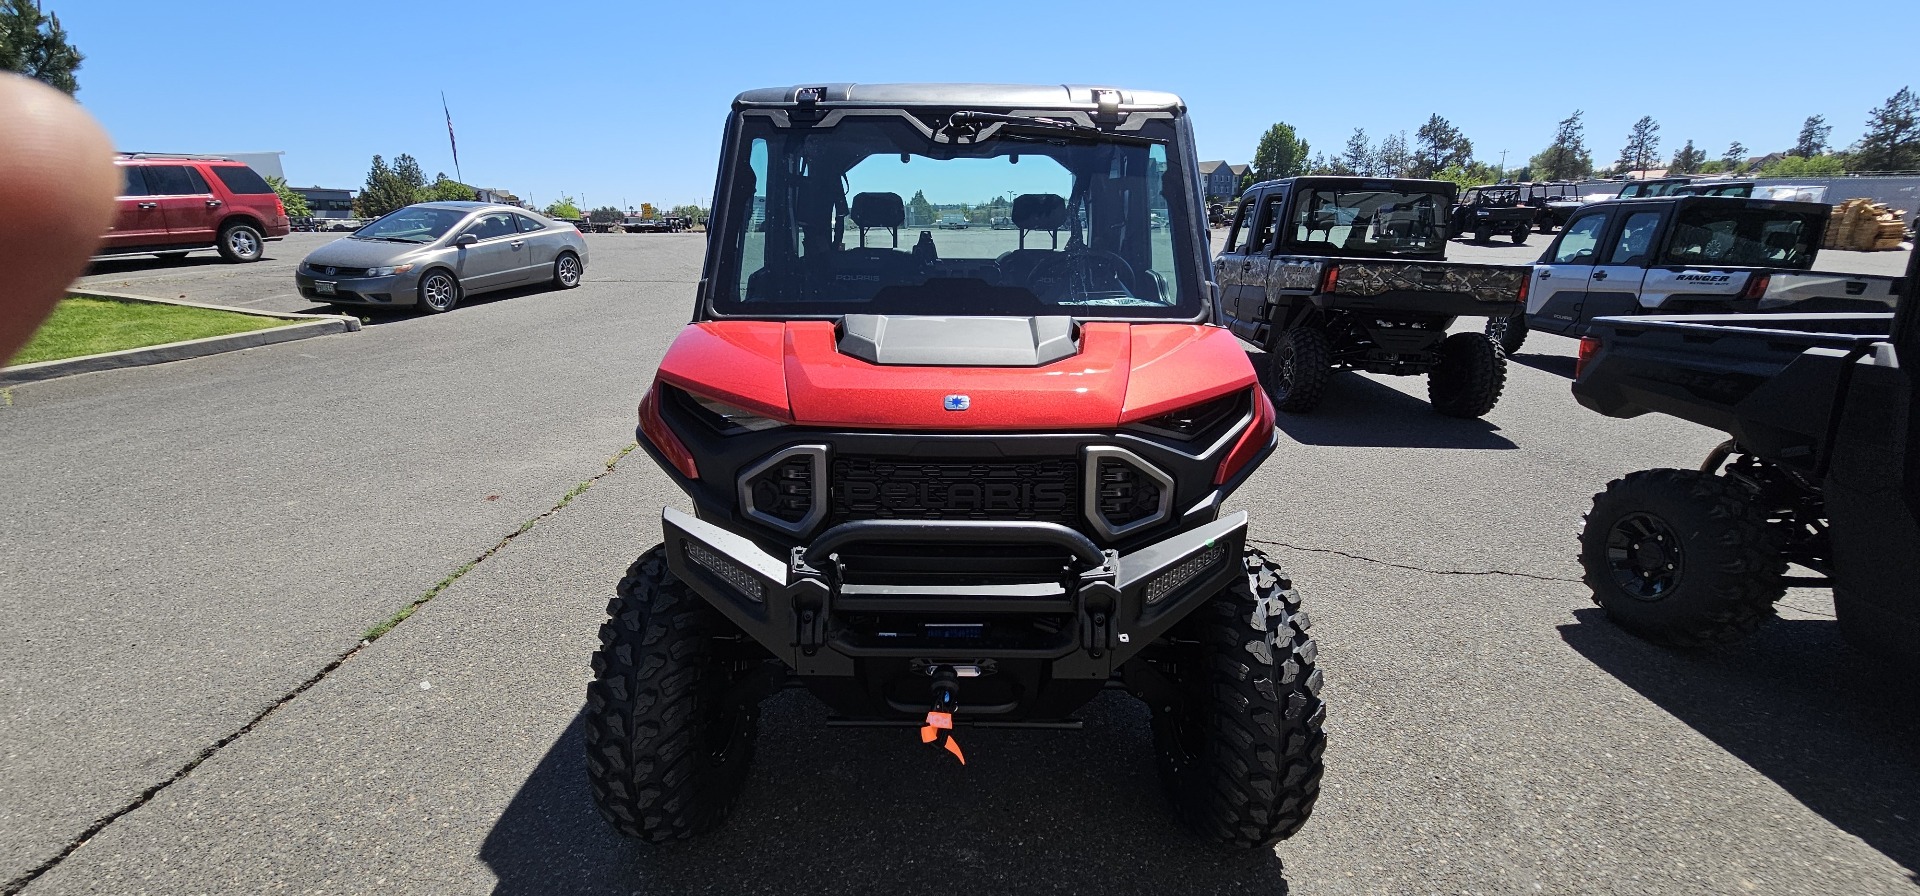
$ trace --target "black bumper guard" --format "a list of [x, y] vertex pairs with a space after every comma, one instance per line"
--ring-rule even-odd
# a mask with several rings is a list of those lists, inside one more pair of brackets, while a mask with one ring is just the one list
[[[856, 658], [892, 658], [967, 663], [987, 659], [1038, 659], [1050, 661], [1052, 677], [1103, 679], [1244, 571], [1241, 561], [1248, 515], [1242, 511], [1125, 555], [1103, 550], [1083, 534], [1058, 524], [1035, 522], [856, 521], [834, 526], [783, 561], [741, 536], [673, 508], [664, 509], [662, 521], [669, 564], [674, 574], [800, 675], [854, 676]], [[840, 580], [837, 552], [855, 545], [879, 543], [1049, 544], [1073, 556], [1075, 576], [1064, 588], [1056, 581], [991, 585], [844, 584]], [[1045, 646], [981, 650], [959, 646], [899, 646], [856, 643], [835, 625], [835, 612], [922, 614], [1071, 613], [1072, 624]]]

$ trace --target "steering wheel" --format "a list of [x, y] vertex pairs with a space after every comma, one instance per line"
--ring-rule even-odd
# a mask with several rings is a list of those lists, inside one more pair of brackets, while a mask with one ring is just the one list
[[1110, 251], [1083, 248], [1059, 253], [1037, 264], [1029, 277], [1030, 288], [1042, 301], [1057, 304], [1070, 296], [1115, 298], [1134, 296], [1135, 272], [1124, 258]]

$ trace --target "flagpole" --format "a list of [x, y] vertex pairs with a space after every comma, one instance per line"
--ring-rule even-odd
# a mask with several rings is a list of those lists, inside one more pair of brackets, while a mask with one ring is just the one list
[[450, 149], [456, 169], [456, 179], [464, 184], [464, 177], [461, 171], [453, 127], [444, 92], [442, 90], [443, 110], [445, 115], [449, 136]]

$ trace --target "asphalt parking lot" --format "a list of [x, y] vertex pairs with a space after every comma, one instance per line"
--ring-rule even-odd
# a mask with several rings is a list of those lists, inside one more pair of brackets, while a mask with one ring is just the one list
[[[1115, 694], [1096, 701], [1081, 732], [968, 731], [964, 769], [899, 730], [826, 729], [819, 704], [791, 691], [768, 703], [751, 783], [730, 827], [709, 839], [659, 850], [623, 842], [598, 819], [587, 794], [579, 717], [604, 604], [626, 563], [657, 539], [660, 506], [684, 501], [632, 444], [635, 404], [691, 305], [702, 235], [588, 235], [591, 262], [579, 290], [494, 293], [438, 317], [381, 316], [362, 332], [12, 388], [0, 414], [0, 591], [0, 892], [59, 893], [1327, 893], [1920, 893], [1920, 697], [1907, 680], [1844, 647], [1823, 591], [1791, 591], [1776, 622], [1744, 645], [1690, 653], [1658, 649], [1622, 634], [1592, 607], [1572, 557], [1582, 508], [1610, 479], [1643, 467], [1693, 467], [1722, 436], [1670, 419], [1609, 420], [1582, 410], [1568, 395], [1575, 343], [1536, 333], [1510, 366], [1506, 398], [1484, 421], [1432, 414], [1419, 379], [1341, 374], [1314, 415], [1281, 419], [1281, 447], [1234, 502], [1253, 513], [1255, 538], [1294, 573], [1315, 619], [1330, 704], [1326, 787], [1313, 821], [1271, 854], [1226, 857], [1178, 832], [1157, 790], [1144, 709]], [[142, 260], [99, 263], [83, 283], [105, 289], [277, 310], [317, 311], [292, 292], [291, 267], [332, 234], [294, 234], [253, 265]], [[1904, 253], [1822, 253], [1822, 269], [1898, 274]], [[1532, 261], [1547, 240], [1453, 248], [1455, 260]], [[433, 598], [379, 641], [358, 648], [363, 632], [428, 594]]]

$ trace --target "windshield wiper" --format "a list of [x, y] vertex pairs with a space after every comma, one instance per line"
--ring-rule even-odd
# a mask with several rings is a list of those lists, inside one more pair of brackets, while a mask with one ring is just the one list
[[1001, 124], [1003, 132], [1024, 132], [1142, 144], [1154, 142], [1139, 137], [1115, 134], [1095, 127], [1079, 124], [1070, 120], [969, 110], [961, 110], [951, 114], [941, 131], [950, 135], [974, 139], [986, 125]]

